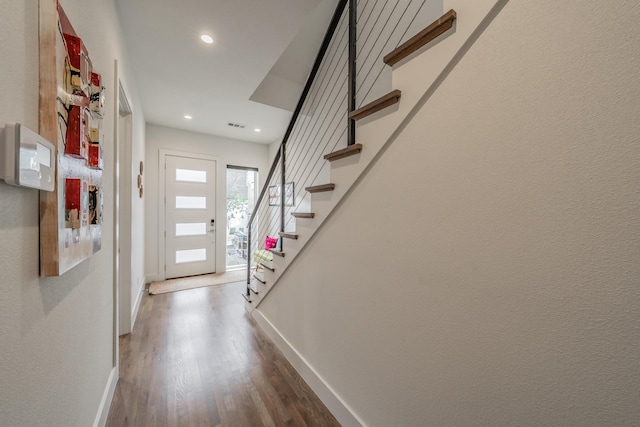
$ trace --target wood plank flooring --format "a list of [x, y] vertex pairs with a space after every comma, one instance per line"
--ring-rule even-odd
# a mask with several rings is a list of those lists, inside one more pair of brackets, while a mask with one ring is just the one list
[[177, 426], [181, 427], [238, 426], [244, 427], [275, 426], [314, 426], [331, 427], [340, 425], [274, 345], [259, 329], [244, 309], [244, 299], [240, 296], [246, 286], [241, 282], [150, 296], [145, 294], [133, 333], [120, 339], [121, 374], [107, 420], [106, 427], [137, 426]]

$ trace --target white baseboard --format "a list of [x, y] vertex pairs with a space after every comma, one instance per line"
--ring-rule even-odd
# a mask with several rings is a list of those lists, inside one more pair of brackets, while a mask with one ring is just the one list
[[137, 316], [141, 302], [144, 290], [145, 290], [145, 285], [146, 284], [142, 283], [138, 285], [140, 286], [138, 293], [136, 297], [136, 300], [133, 305], [131, 316], [131, 330], [133, 330], [137, 317]]
[[365, 427], [365, 425], [358, 417], [297, 351], [281, 334], [268, 319], [266, 319], [258, 309], [254, 309], [251, 314], [258, 324], [283, 354], [300, 375], [311, 388], [342, 426], [347, 427]]
[[93, 425], [93, 427], [105, 427], [110, 408], [113, 398], [118, 380], [118, 376], [117, 367], [114, 367], [111, 372], [98, 409]]

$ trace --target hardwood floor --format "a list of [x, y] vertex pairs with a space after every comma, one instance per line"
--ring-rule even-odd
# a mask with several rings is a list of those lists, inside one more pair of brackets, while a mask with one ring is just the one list
[[245, 311], [241, 294], [245, 286], [243, 282], [220, 285], [152, 296], [145, 294], [133, 332], [120, 340], [121, 373], [106, 425], [110, 427], [131, 426], [248, 426], [317, 426], [328, 427], [340, 425], [319, 400], [270, 340], [263, 334]]

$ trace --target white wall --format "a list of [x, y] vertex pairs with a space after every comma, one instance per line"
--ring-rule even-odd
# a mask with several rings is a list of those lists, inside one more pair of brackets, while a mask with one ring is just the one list
[[[137, 180], [140, 173], [140, 163], [145, 161], [145, 121], [142, 112], [131, 107], [131, 113], [120, 117], [119, 122], [119, 127], [121, 159], [123, 163], [120, 167], [120, 215], [123, 220], [119, 223], [120, 237], [120, 299], [120, 316], [119, 331], [120, 335], [130, 333], [133, 328], [144, 289], [144, 233], [145, 211], [144, 194], [140, 198], [140, 191], [137, 185]], [[144, 191], [145, 174], [143, 165], [142, 183]], [[124, 88], [126, 97], [130, 97], [128, 88]]]
[[[280, 149], [282, 141], [280, 139], [269, 144], [268, 155], [269, 162], [268, 163], [268, 167], [270, 168], [276, 155]], [[268, 174], [268, 169], [267, 172]], [[266, 175], [265, 178], [266, 180]]]
[[[140, 171], [140, 162], [144, 160], [144, 137], [145, 125], [144, 118], [141, 112], [133, 110], [128, 114], [120, 115], [118, 125], [120, 158], [119, 193], [120, 202], [119, 245], [119, 323], [118, 327], [120, 336], [130, 333], [133, 328], [144, 289], [144, 201], [137, 186], [137, 178]], [[144, 173], [141, 180], [144, 182]]]
[[[144, 242], [145, 207], [144, 198], [144, 194], [141, 199], [137, 184], [137, 177], [140, 172], [140, 162], [145, 162], [145, 128], [144, 117], [141, 111], [133, 110], [133, 119], [136, 124], [133, 130], [133, 140], [142, 142], [133, 145], [131, 168], [131, 175], [134, 185], [132, 185], [133, 191], [131, 203], [131, 224], [133, 224], [131, 232], [131, 252], [133, 255], [131, 258], [131, 280], [132, 286], [131, 293], [132, 301], [134, 301], [134, 311], [140, 304], [141, 293], [144, 288], [144, 251], [145, 253]], [[142, 178], [142, 183], [146, 195], [146, 171], [143, 171]]]
[[[113, 183], [114, 69], [114, 59], [125, 60], [113, 3], [97, 0], [62, 0], [62, 4], [79, 34], [84, 38], [95, 68], [101, 71], [106, 85], [107, 108], [103, 124], [105, 133], [104, 214], [102, 250], [59, 278], [38, 278], [39, 207], [37, 191], [7, 186], [0, 182], [0, 261], [2, 294], [0, 304], [0, 426], [89, 426], [94, 423], [113, 368], [114, 319], [113, 282]], [[0, 0], [2, 34], [0, 41], [3, 65], [0, 69], [0, 85], [3, 95], [0, 104], [0, 123], [21, 122], [35, 131], [38, 127], [38, 0], [18, 1]], [[129, 87], [134, 87], [129, 75], [126, 71], [123, 78]], [[134, 94], [133, 104], [138, 104]]]
[[590, 2], [509, 2], [390, 148], [303, 251], [258, 310], [367, 426], [440, 426], [497, 425], [627, 426], [640, 424], [640, 141], [640, 49], [640, 4], [626, 0], [609, 8]]
[[139, 191], [137, 185], [137, 177], [140, 172], [140, 162], [146, 163], [145, 158], [145, 120], [143, 112], [140, 108], [132, 108], [132, 119], [134, 124], [132, 132], [132, 136], [134, 143], [132, 147], [131, 178], [131, 187], [132, 191], [131, 198], [132, 215], [131, 224], [131, 275], [132, 327], [135, 320], [145, 285], [145, 273], [144, 269], [145, 249], [145, 222], [146, 214], [145, 210], [146, 180], [146, 170], [143, 171], [142, 180], [144, 193], [142, 199], [139, 195]]
[[147, 123], [146, 134], [145, 191], [146, 232], [145, 241], [145, 263], [146, 281], [160, 280], [164, 278], [163, 264], [159, 261], [159, 206], [159, 151], [162, 149], [214, 156], [218, 159], [218, 190], [216, 196], [217, 223], [218, 237], [216, 244], [216, 272], [225, 272], [226, 259], [225, 240], [220, 230], [226, 230], [226, 165], [242, 166], [258, 168], [259, 178], [259, 188], [261, 188], [271, 163], [268, 163], [269, 145], [246, 142], [197, 133]]

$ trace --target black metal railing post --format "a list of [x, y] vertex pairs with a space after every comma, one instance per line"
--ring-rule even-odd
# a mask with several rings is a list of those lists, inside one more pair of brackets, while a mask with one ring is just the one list
[[251, 303], [251, 292], [250, 288], [251, 276], [251, 258], [250, 254], [252, 254], [251, 248], [252, 240], [252, 225], [250, 222], [247, 228], [247, 262], [248, 266], [247, 271], [247, 280], [246, 295], [246, 299]]
[[[357, 0], [349, 0], [349, 38], [348, 59], [349, 63], [348, 68], [348, 114], [356, 109], [356, 93], [357, 89], [356, 82], [356, 76], [357, 72], [356, 65], [356, 47], [357, 33], [356, 29], [357, 17]], [[348, 125], [348, 135], [347, 144], [352, 145], [356, 143], [356, 129], [355, 120], [351, 119], [347, 113]]]
[[285, 231], [285, 194], [286, 178], [285, 174], [286, 154], [286, 144], [282, 144], [280, 148], [281, 151], [280, 156], [281, 164], [280, 201], [280, 231], [283, 232]]

